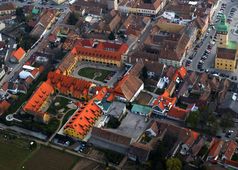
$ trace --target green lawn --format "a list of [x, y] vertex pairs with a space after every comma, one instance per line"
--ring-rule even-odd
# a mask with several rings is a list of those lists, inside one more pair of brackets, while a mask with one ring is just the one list
[[[103, 81], [107, 78], [106, 77], [112, 73], [113, 73], [112, 71], [101, 69], [92, 68], [88, 67], [84, 67], [86, 68], [83, 68], [78, 71], [78, 75], [81, 76], [86, 77], [92, 79], [94, 78], [95, 80], [99, 81]], [[97, 73], [100, 74], [99, 76], [95, 77]]]
[[62, 151], [38, 145], [37, 149], [33, 150], [30, 150], [29, 147], [30, 141], [23, 139], [18, 138], [12, 135], [7, 135], [7, 140], [1, 132], [0, 137], [0, 170], [19, 170], [25, 168], [23, 169], [30, 170], [68, 170], [72, 169], [79, 159], [77, 156], [74, 156]]
[[[64, 109], [64, 112], [68, 112], [66, 111], [70, 109], [67, 107], [67, 106], [71, 100], [64, 97], [56, 97], [56, 98], [51, 104], [47, 111], [49, 113], [53, 115], [56, 115], [58, 112], [58, 110]], [[59, 103], [59, 105], [57, 106], [55, 106], [55, 103]]]
[[20, 139], [9, 139], [7, 140], [2, 137], [4, 136], [1, 136], [0, 139], [0, 169], [3, 170], [15, 170], [20, 169], [20, 168], [24, 161], [28, 159], [33, 151], [30, 151], [29, 146], [29, 141], [27, 141]]

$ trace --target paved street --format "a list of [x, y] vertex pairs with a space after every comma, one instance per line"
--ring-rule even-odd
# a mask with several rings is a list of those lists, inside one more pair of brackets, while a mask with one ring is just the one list
[[[234, 72], [223, 71], [215, 69], [214, 66], [217, 46], [215, 45], [217, 44], [213, 45], [209, 42], [216, 40], [213, 38], [217, 32], [210, 26], [208, 31], [203, 36], [200, 41], [196, 42], [195, 43], [194, 48], [196, 45], [200, 45], [199, 46], [196, 52], [194, 49], [191, 49], [183, 63], [186, 65], [186, 63], [189, 59], [189, 57], [193, 56], [192, 59], [190, 66], [185, 66], [190, 70], [196, 71], [200, 72], [207, 71], [211, 73], [217, 72], [215, 73], [222, 73], [230, 76], [228, 77], [231, 79], [231, 77], [236, 76], [238, 75], [238, 71]], [[226, 15], [224, 16], [229, 16], [229, 15], [231, 8], [238, 8], [238, 1], [233, 1], [235, 2], [231, 3], [230, 0], [221, 0], [214, 15], [213, 16], [212, 21], [215, 25], [215, 21], [218, 13], [221, 8], [221, 4], [223, 3], [227, 3], [228, 4], [225, 9], [223, 13]], [[204, 54], [205, 50], [207, 49], [208, 45], [212, 46], [211, 52], [207, 55], [207, 59], [204, 60], [204, 63], [201, 68], [198, 68], [198, 64]], [[230, 24], [229, 30], [234, 29], [234, 27], [238, 24], [238, 20], [235, 18], [238, 18], [237, 12], [233, 18], [232, 22]], [[234, 41], [238, 41], [238, 35], [236, 35], [230, 31], [229, 34], [229, 40]], [[233, 81], [235, 81], [236, 80], [231, 80]]]
[[[2, 80], [0, 82], [0, 86], [1, 86], [5, 83], [3, 82], [8, 82], [14, 75], [16, 72], [20, 70], [27, 60], [29, 60], [32, 54], [38, 51], [39, 47], [43, 44], [44, 44], [44, 41], [41, 41], [40, 37], [35, 44], [32, 46], [36, 46], [34, 48], [27, 51], [26, 56], [22, 59], [20, 63], [16, 65], [10, 73], [4, 76]], [[50, 30], [45, 31], [43, 35], [42, 34], [42, 38], [44, 35], [44, 39], [48, 39], [47, 38], [50, 34], [52, 30], [53, 30], [62, 22], [64, 18], [67, 14], [69, 11], [68, 7], [67, 9], [63, 11], [60, 15], [58, 20], [55, 24]]]

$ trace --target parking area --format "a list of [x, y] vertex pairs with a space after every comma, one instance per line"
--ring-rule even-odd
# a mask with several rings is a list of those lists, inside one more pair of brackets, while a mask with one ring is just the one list
[[196, 44], [194, 48], [189, 54], [185, 60], [184, 65], [190, 70], [201, 72], [205, 72], [209, 73], [214, 76], [218, 76], [221, 78], [228, 78], [232, 81], [237, 82], [238, 69], [234, 72], [230, 72], [226, 71], [218, 70], [214, 68], [216, 54], [217, 50], [217, 46], [216, 44], [217, 40], [215, 26], [220, 20], [221, 16], [224, 14], [227, 18], [227, 22], [229, 26], [229, 40], [238, 42], [238, 1], [224, 0], [219, 4], [215, 13], [213, 17], [213, 21], [208, 28], [207, 31]]

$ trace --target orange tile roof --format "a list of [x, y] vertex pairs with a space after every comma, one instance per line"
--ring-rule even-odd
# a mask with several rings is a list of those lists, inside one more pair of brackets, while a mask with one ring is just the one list
[[48, 78], [47, 82], [51, 84], [53, 87], [57, 89], [62, 93], [66, 95], [70, 95], [69, 94], [76, 98], [86, 97], [89, 89], [92, 84], [92, 83], [85, 80], [79, 79], [69, 76], [63, 75], [55, 72], [51, 72], [48, 74]]
[[237, 143], [235, 141], [231, 140], [227, 142], [226, 142], [225, 146], [226, 144], [226, 150], [224, 154], [225, 158], [226, 159], [230, 160], [235, 152], [235, 151], [237, 147]]
[[225, 162], [224, 160], [225, 164], [235, 167], [237, 167], [238, 169], [238, 162], [233, 160], [225, 160]]
[[101, 109], [94, 103], [94, 100], [102, 100], [105, 96], [107, 92], [106, 88], [103, 88], [97, 95], [86, 104], [83, 105], [85, 106], [80, 107], [80, 108], [71, 118], [64, 128], [65, 129], [69, 128], [74, 129], [75, 132], [81, 136], [84, 137], [93, 126], [96, 120], [102, 113]]
[[23, 48], [19, 47], [21, 48], [19, 48], [15, 51], [12, 52], [12, 56], [16, 58], [18, 61], [22, 59], [22, 58], [25, 54], [26, 53]]
[[23, 110], [26, 112], [31, 112], [29, 113], [36, 112], [34, 113], [41, 112], [41, 110], [40, 109], [42, 105], [45, 101], [54, 91], [53, 87], [48, 83], [44, 82], [38, 87], [38, 88], [35, 92], [27, 102], [25, 106], [24, 105]]
[[186, 110], [175, 106], [173, 107], [168, 111], [167, 115], [170, 117], [181, 120], [185, 120], [186, 117], [188, 113], [188, 110]]
[[189, 138], [186, 140], [185, 144], [190, 145], [188, 146], [192, 146], [196, 140], [197, 140], [200, 134], [197, 132], [193, 131], [189, 129], [185, 129], [189, 132], [190, 132]]
[[0, 115], [1, 115], [6, 112], [11, 105], [10, 103], [5, 100], [4, 100], [0, 102]]
[[209, 152], [208, 157], [212, 157], [213, 159], [217, 157], [219, 154], [221, 150], [224, 143], [224, 141], [217, 139], [215, 139], [213, 144]]
[[164, 108], [167, 107], [172, 108], [175, 104], [177, 100], [177, 98], [175, 97], [173, 98], [169, 97], [169, 93], [165, 90], [165, 91], [162, 95], [158, 96], [157, 100], [154, 101], [153, 106], [157, 106], [162, 110], [166, 109]]
[[176, 71], [173, 77], [174, 82], [177, 78], [178, 77], [182, 79], [184, 79], [187, 73], [187, 72], [186, 68], [182, 66], [183, 67], [181, 67], [178, 69]]

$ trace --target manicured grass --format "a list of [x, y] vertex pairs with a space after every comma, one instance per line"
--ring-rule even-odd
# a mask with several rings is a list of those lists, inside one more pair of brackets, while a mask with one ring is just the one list
[[[71, 100], [64, 97], [56, 97], [56, 98], [51, 104], [47, 111], [49, 113], [53, 115], [56, 115], [58, 112], [58, 110], [64, 109], [64, 112], [68, 112], [66, 111], [70, 109], [67, 107], [67, 106]], [[59, 103], [59, 105], [57, 106], [55, 106], [55, 103]]]
[[61, 151], [54, 149], [41, 146], [41, 148], [27, 161], [24, 164], [25, 169], [30, 170], [68, 170], [72, 169], [79, 159], [78, 157], [71, 155], [62, 151]]
[[0, 155], [1, 153], [0, 160], [0, 169], [3, 170], [15, 170], [20, 169], [21, 166], [26, 159], [30, 156], [33, 151], [32, 152], [29, 148], [29, 141], [28, 141], [21, 139], [4, 139], [2, 135], [0, 138]]
[[[83, 68], [78, 71], [78, 75], [81, 76], [92, 79], [95, 77], [95, 81], [96, 80], [99, 81], [104, 81], [108, 75], [109, 75], [114, 72], [111, 71], [102, 69], [91, 68], [89, 67], [84, 67], [86, 68]], [[101, 74], [101, 75], [96, 77], [94, 76], [97, 74]]]

